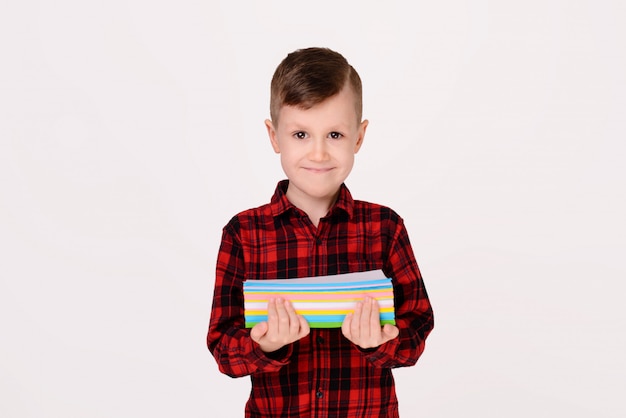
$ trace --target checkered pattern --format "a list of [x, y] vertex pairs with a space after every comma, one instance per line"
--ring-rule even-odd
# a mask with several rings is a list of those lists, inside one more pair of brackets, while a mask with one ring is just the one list
[[[207, 342], [221, 372], [233, 377], [251, 376], [252, 390], [245, 409], [246, 417], [398, 417], [398, 407], [391, 368], [414, 365], [424, 349], [425, 340], [433, 327], [432, 309], [402, 219], [391, 209], [375, 204], [353, 200], [347, 188], [343, 184], [336, 204], [316, 228], [304, 213], [289, 202], [285, 195], [288, 184], [287, 180], [280, 182], [270, 203], [238, 214], [225, 226], [218, 256], [213, 305]], [[343, 337], [340, 329], [312, 329], [310, 335], [273, 353], [263, 353], [249, 335], [250, 330], [244, 327], [243, 281], [247, 279], [286, 279], [364, 271], [380, 269], [393, 280], [397, 325], [400, 330], [399, 337], [374, 349], [362, 350]]]

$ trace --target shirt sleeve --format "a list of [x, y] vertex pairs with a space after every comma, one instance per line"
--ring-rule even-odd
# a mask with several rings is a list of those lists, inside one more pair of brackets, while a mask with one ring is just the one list
[[287, 346], [285, 350], [279, 350], [270, 357], [260, 349], [259, 345], [251, 339], [249, 330], [244, 327], [243, 281], [245, 276], [245, 266], [241, 241], [237, 232], [237, 222], [233, 220], [224, 229], [218, 256], [212, 309], [207, 338], [207, 344], [216, 361], [221, 372], [232, 377], [240, 377], [259, 372], [275, 371], [287, 364], [292, 350], [291, 345]]
[[376, 366], [390, 368], [413, 366], [424, 351], [426, 338], [434, 327], [434, 320], [432, 308], [403, 221], [399, 218], [389, 249], [389, 253], [384, 265], [384, 271], [388, 277], [392, 278], [394, 290], [394, 298], [396, 325], [399, 330], [399, 336], [383, 344], [375, 350], [364, 352], [369, 361]]

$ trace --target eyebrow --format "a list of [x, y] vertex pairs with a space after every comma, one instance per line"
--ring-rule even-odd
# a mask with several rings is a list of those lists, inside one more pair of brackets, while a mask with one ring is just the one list
[[[288, 131], [309, 131], [310, 127], [304, 125], [296, 122], [297, 123], [285, 123], [284, 128]], [[345, 124], [336, 124], [326, 128], [327, 132], [342, 131], [346, 131], [351, 128]]]

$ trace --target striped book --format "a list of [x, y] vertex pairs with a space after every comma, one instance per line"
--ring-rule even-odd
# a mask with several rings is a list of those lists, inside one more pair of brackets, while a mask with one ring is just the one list
[[339, 328], [347, 314], [353, 311], [357, 302], [368, 296], [377, 300], [380, 308], [380, 316], [381, 324], [395, 324], [393, 287], [391, 279], [386, 277], [381, 269], [365, 272], [293, 279], [263, 280], [246, 280], [243, 284], [245, 319], [245, 328], [250, 328], [260, 322], [267, 320], [267, 307], [269, 299], [280, 297], [290, 301], [297, 313], [302, 315], [308, 321], [310, 328]]

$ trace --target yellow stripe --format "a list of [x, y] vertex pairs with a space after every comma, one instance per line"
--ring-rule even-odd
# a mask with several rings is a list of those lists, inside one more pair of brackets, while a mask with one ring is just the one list
[[[354, 311], [353, 309], [346, 309], [344, 310], [296, 310], [297, 313], [303, 315], [332, 315], [345, 314], [350, 313]], [[255, 315], [267, 315], [267, 310], [246, 310], [245, 314], [250, 316]], [[379, 310], [381, 313], [385, 313], [394, 312], [393, 306], [388, 308], [382, 308]]]

